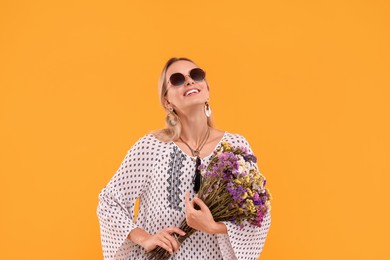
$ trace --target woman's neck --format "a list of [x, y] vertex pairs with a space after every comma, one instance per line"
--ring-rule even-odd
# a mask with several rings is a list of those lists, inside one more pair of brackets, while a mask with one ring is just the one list
[[204, 138], [206, 134], [208, 129], [207, 118], [202, 110], [197, 110], [190, 113], [186, 113], [185, 115], [180, 115], [181, 127], [181, 138], [186, 142], [192, 147], [198, 147]]

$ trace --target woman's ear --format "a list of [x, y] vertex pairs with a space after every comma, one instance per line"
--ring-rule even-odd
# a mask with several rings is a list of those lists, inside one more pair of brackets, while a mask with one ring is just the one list
[[164, 105], [165, 109], [168, 109], [168, 107], [170, 104], [170, 103], [165, 97], [164, 101]]

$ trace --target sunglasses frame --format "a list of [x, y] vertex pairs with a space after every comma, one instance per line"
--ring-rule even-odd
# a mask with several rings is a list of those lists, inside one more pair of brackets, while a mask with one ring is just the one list
[[[168, 84], [169, 84], [175, 87], [179, 87], [183, 85], [186, 81], [186, 77], [188, 76], [193, 80], [197, 82], [201, 82], [201, 81], [205, 80], [206, 76], [206, 72], [202, 69], [198, 67], [194, 68], [189, 71], [189, 74], [185, 75], [179, 72], [178, 72], [171, 74], [168, 80]], [[171, 79], [173, 75], [177, 75], [176, 74], [182, 75], [184, 80], [183, 79], [182, 83], [175, 85], [176, 84], [172, 84]], [[194, 70], [199, 70], [203, 72], [203, 78], [201, 80], [197, 80], [192, 77], [191, 74]]]

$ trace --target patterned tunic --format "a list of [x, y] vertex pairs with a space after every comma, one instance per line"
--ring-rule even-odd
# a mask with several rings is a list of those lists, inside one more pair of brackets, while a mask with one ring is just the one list
[[[141, 228], [152, 234], [166, 227], [178, 226], [185, 217], [185, 192], [189, 190], [192, 198], [194, 194], [192, 180], [195, 170], [195, 158], [186, 154], [173, 142], [161, 142], [151, 134], [146, 134], [135, 143], [128, 151], [118, 170], [106, 186], [102, 190], [99, 195], [99, 201], [97, 212], [100, 224], [101, 238], [104, 259], [146, 259], [144, 249], [127, 238], [131, 230], [137, 227]], [[257, 259], [262, 251], [271, 222], [270, 212], [263, 221], [261, 228], [252, 226], [246, 223], [243, 229], [230, 222], [225, 222], [229, 234], [208, 234], [198, 231], [180, 245], [179, 251], [173, 254], [170, 259], [182, 260], [197, 259]], [[222, 141], [226, 141], [235, 146], [243, 146], [253, 153], [246, 139], [242, 135], [225, 132], [214, 151], [220, 147]], [[134, 223], [134, 206], [137, 198], [140, 198], [139, 215]], [[212, 153], [202, 159], [202, 163], [207, 165], [211, 157]]]

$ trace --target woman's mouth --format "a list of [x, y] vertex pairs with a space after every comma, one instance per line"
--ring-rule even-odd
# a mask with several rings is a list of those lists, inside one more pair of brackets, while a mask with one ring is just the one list
[[201, 91], [198, 89], [195, 88], [187, 90], [184, 94], [184, 96], [188, 96], [199, 93]]

